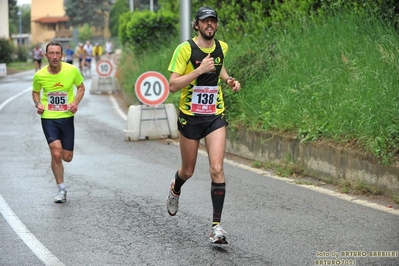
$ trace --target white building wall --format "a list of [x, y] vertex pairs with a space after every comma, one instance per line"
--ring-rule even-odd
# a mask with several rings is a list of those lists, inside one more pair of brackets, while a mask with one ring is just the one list
[[8, 10], [8, 0], [0, 0], [0, 38], [4, 38], [9, 39], [9, 21]]

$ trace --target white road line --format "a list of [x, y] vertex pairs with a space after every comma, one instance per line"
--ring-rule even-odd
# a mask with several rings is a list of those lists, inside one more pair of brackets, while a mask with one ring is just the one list
[[[23, 241], [30, 249], [45, 265], [58, 266], [66, 266], [60, 261], [33, 235], [19, 219], [8, 205], [0, 193], [0, 212], [11, 227], [14, 231]], [[32, 90], [32, 87], [31, 87], [17, 94], [3, 102], [0, 106], [0, 110], [10, 102], [24, 93]]]
[[22, 91], [19, 93], [10, 98], [9, 98], [0, 105], [0, 110], [10, 102], [24, 93], [25, 93], [32, 90], [32, 87], [27, 88], [26, 90]]
[[127, 120], [127, 116], [119, 106], [119, 105], [116, 100], [114, 96], [111, 95], [110, 99], [111, 99], [112, 104], [113, 102], [113, 106], [121, 117], [126, 121]]
[[11, 209], [8, 205], [0, 193], [0, 211], [3, 216], [8, 223], [13, 229], [14, 231], [23, 241], [40, 260], [46, 265], [59, 266], [66, 266], [60, 261], [33, 235], [19, 219]]
[[[399, 209], [389, 208], [386, 206], [379, 204], [360, 199], [350, 195], [341, 193], [317, 186], [309, 185], [296, 184], [294, 179], [281, 177], [277, 176], [273, 176], [271, 173], [264, 170], [253, 168], [249, 166], [242, 164], [226, 159], [225, 158], [225, 162], [239, 167], [256, 173], [262, 175], [275, 179], [277, 179], [288, 183], [297, 185], [308, 189], [314, 191], [338, 198], [377, 210], [399, 216]], [[206, 152], [202, 152], [206, 155]]]

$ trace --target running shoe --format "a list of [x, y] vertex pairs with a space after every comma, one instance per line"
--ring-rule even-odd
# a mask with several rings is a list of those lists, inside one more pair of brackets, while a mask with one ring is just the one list
[[179, 203], [179, 195], [177, 195], [173, 192], [173, 188], [175, 183], [175, 180], [172, 180], [170, 185], [169, 194], [166, 201], [166, 204], [169, 215], [173, 216], [177, 214]]
[[56, 203], [62, 203], [66, 202], [67, 191], [65, 190], [59, 190], [57, 195], [55, 196], [54, 201]]
[[223, 230], [220, 224], [217, 225], [212, 227], [212, 231], [210, 235], [210, 241], [215, 244], [228, 244], [227, 240], [226, 239], [226, 235], [225, 237], [226, 232], [227, 231]]

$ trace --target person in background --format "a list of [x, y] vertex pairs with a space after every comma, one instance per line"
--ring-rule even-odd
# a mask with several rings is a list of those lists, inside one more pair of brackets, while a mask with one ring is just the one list
[[198, 32], [197, 36], [180, 44], [175, 50], [168, 68], [170, 73], [169, 90], [173, 93], [181, 90], [178, 120], [179, 139], [181, 158], [181, 165], [170, 184], [166, 205], [169, 215], [174, 216], [178, 211], [181, 188], [188, 179], [192, 177], [196, 164], [200, 140], [204, 138], [209, 160], [209, 166], [211, 181], [211, 199], [213, 207], [213, 212], [210, 242], [218, 244], [227, 244], [226, 233], [221, 226], [221, 219], [225, 196], [226, 186], [223, 164], [225, 149], [227, 121], [224, 114], [225, 106], [221, 82], [223, 82], [234, 91], [239, 91], [241, 87], [240, 82], [229, 76], [224, 66], [224, 60], [228, 50], [228, 46], [225, 42], [215, 39], [215, 34], [218, 29], [218, 17], [216, 11], [209, 7], [200, 7], [196, 13], [193, 25], [193, 29]]
[[105, 45], [105, 51], [107, 55], [108, 60], [110, 58], [113, 52], [113, 45], [111, 41], [109, 40], [108, 40]]
[[[84, 64], [85, 68], [90, 75], [91, 73], [91, 62], [93, 51], [93, 45], [89, 42], [91, 41], [87, 40], [86, 43], [83, 48], [84, 48], [85, 52], [86, 52], [85, 57], [85, 62]], [[86, 72], [85, 69], [84, 72]]]
[[97, 42], [93, 48], [93, 55], [96, 61], [96, 64], [100, 59], [101, 61], [101, 56], [103, 52], [102, 47], [99, 43], [98, 44]]
[[33, 50], [33, 57], [35, 68], [35, 72], [36, 72], [41, 69], [42, 60], [43, 54], [42, 49], [38, 46], [40, 45], [36, 45]]
[[83, 44], [81, 43], [80, 42], [77, 48], [76, 57], [78, 57], [79, 61], [79, 69], [81, 73], [83, 73], [84, 65], [85, 64], [86, 52], [83, 47]]
[[73, 63], [74, 50], [72, 49], [71, 48], [69, 44], [66, 45], [65, 54], [65, 61], [70, 64], [74, 64]]
[[[51, 156], [51, 168], [58, 187], [58, 192], [54, 199], [54, 203], [65, 203], [67, 194], [64, 182], [64, 172], [63, 161], [67, 162], [71, 162], [73, 155], [75, 135], [74, 122], [74, 116], [78, 110], [78, 106], [84, 96], [85, 88], [82, 75], [75, 66], [60, 61], [63, 55], [63, 50], [61, 44], [54, 42], [49, 42], [46, 47], [46, 57], [48, 61], [48, 65], [36, 72], [33, 78], [33, 85], [32, 96], [36, 111], [41, 117], [42, 128], [50, 150]], [[77, 90], [75, 95], [74, 88], [76, 85]]]

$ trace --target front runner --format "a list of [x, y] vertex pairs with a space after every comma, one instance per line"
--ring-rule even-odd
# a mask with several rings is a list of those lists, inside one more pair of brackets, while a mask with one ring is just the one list
[[[62, 161], [69, 162], [73, 159], [74, 139], [74, 114], [78, 111], [78, 106], [84, 95], [85, 89], [82, 76], [77, 68], [70, 64], [62, 62], [63, 50], [61, 44], [54, 42], [50, 42], [46, 47], [46, 57], [49, 64], [34, 74], [32, 96], [37, 112], [41, 117], [42, 128], [51, 152], [51, 168], [58, 186], [59, 191], [54, 200], [55, 203], [65, 203], [67, 194], [64, 183], [64, 169]], [[76, 97], [74, 94], [74, 86], [77, 87]], [[41, 99], [40, 96], [42, 89], [43, 91]]]
[[180, 100], [178, 123], [180, 148], [182, 163], [170, 185], [168, 198], [166, 203], [168, 212], [172, 217], [177, 213], [181, 188], [186, 181], [194, 174], [200, 139], [205, 138], [206, 149], [209, 157], [211, 182], [211, 197], [213, 208], [212, 228], [210, 238], [211, 242], [219, 244], [227, 244], [225, 233], [220, 224], [225, 195], [225, 179], [223, 165], [225, 147], [227, 122], [224, 113], [225, 109], [221, 81], [225, 82], [233, 91], [239, 91], [241, 87], [240, 83], [229, 76], [223, 64], [228, 48], [227, 44], [214, 38], [218, 25], [218, 18], [215, 10], [208, 7], [202, 7], [197, 10], [193, 27], [198, 32], [198, 36], [182, 43], [175, 50], [168, 69], [171, 73], [169, 83], [169, 88], [172, 93], [182, 90]]

